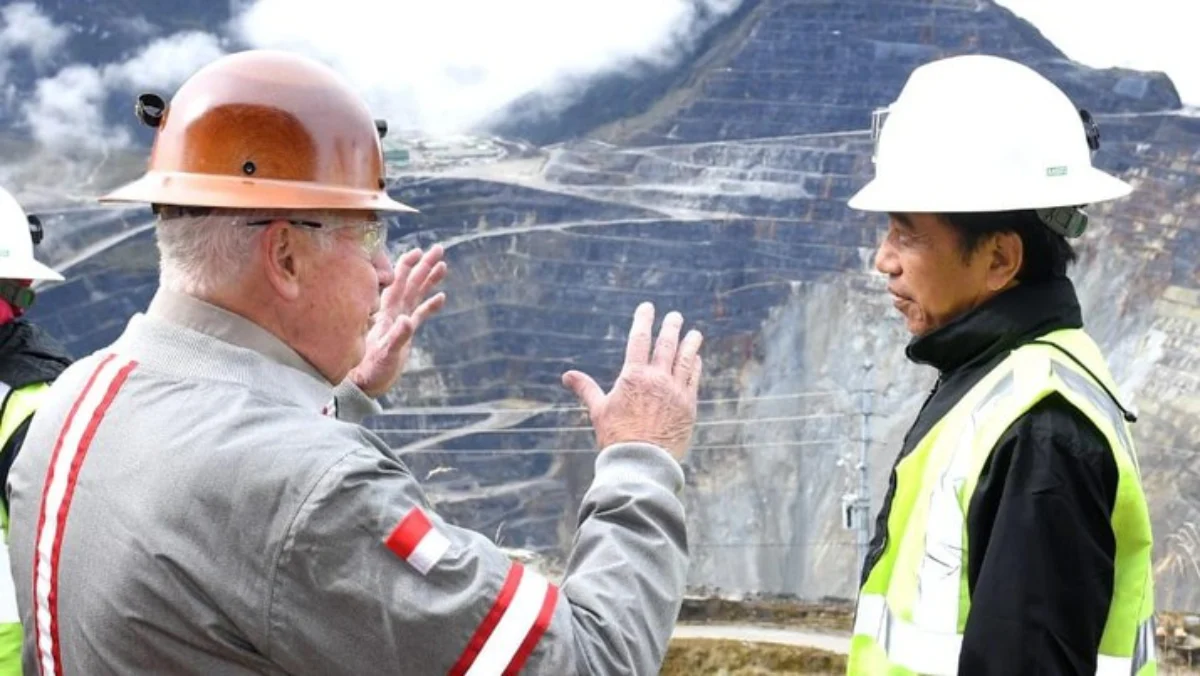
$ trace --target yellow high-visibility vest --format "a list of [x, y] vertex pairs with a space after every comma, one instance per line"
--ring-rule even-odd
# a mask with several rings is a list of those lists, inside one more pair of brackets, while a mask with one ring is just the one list
[[[0, 676], [21, 676], [22, 633], [13, 580], [10, 571], [8, 540], [9, 517], [6, 509], [0, 503], [0, 518], [5, 534], [0, 544]], [[47, 383], [35, 383], [13, 390], [6, 384], [0, 382], [0, 400], [3, 404], [3, 409], [0, 413], [0, 448], [4, 447], [21, 424], [35, 412], [49, 386]]]
[[1156, 672], [1151, 524], [1132, 437], [1123, 413], [1108, 393], [1116, 389], [1100, 349], [1082, 330], [1068, 329], [1053, 332], [1016, 349], [961, 398], [896, 467], [896, 489], [887, 522], [886, 546], [860, 590], [848, 669], [854, 675], [903, 674], [955, 674], [971, 602], [967, 577], [968, 545], [965, 520], [979, 476], [999, 438], [1021, 416], [1049, 394], [1058, 393], [1091, 420], [1107, 440], [1120, 475], [1111, 521], [1116, 543], [1113, 596], [1099, 648], [1097, 674], [1145, 676]]

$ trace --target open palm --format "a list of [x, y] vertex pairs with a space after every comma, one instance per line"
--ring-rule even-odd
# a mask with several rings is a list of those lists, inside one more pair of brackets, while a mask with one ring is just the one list
[[429, 317], [435, 314], [445, 305], [445, 292], [428, 297], [430, 293], [445, 277], [447, 264], [443, 261], [444, 251], [440, 245], [435, 245], [427, 252], [417, 249], [405, 252], [396, 263], [394, 281], [382, 292], [381, 305], [374, 324], [366, 336], [366, 349], [363, 359], [349, 374], [349, 379], [370, 396], [377, 397], [388, 391], [400, 376], [411, 352], [412, 342], [418, 328]]

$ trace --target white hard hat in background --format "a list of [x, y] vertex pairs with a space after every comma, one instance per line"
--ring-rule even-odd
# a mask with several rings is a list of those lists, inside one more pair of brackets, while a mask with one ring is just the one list
[[28, 216], [11, 194], [0, 187], [0, 279], [23, 279], [63, 281], [63, 277], [51, 268], [36, 260], [33, 254], [34, 245], [33, 236], [34, 228], [40, 233], [40, 222]]
[[1063, 91], [1033, 69], [1013, 61], [985, 54], [950, 57], [923, 65], [913, 72], [895, 102], [888, 107], [878, 135], [875, 159], [876, 177], [849, 201], [849, 207], [863, 211], [905, 213], [990, 212], [1080, 206], [1120, 198], [1132, 192], [1128, 184], [1091, 166], [1092, 149], [1085, 119]]

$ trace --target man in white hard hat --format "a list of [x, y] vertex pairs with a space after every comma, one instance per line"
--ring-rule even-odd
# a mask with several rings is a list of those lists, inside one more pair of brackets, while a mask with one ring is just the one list
[[[34, 247], [42, 241], [43, 229], [39, 217], [26, 213], [10, 193], [0, 188], [0, 403], [0, 486], [5, 486], [10, 467], [20, 451], [33, 415], [51, 384], [72, 361], [61, 345], [46, 332], [22, 316], [35, 300], [35, 293], [30, 287], [35, 280], [61, 281], [64, 277], [34, 257]], [[9, 568], [8, 539], [8, 497], [6, 489], [0, 495], [0, 513], [5, 535], [0, 545], [0, 676], [14, 676], [21, 673], [21, 629], [14, 586]]]
[[1135, 418], [1121, 402], [1102, 352], [1082, 329], [1081, 309], [1066, 269], [1076, 257], [1068, 240], [1083, 235], [1089, 218], [1082, 207], [1128, 195], [1131, 187], [1091, 165], [1100, 135], [1090, 115], [1076, 108], [1060, 89], [1032, 69], [1006, 59], [975, 55], [941, 59], [918, 68], [876, 124], [875, 178], [850, 200], [851, 208], [888, 214], [888, 230], [874, 261], [913, 337], [905, 352], [910, 360], [937, 368], [938, 379], [905, 439], [895, 465], [862, 576], [849, 668], [852, 674], [1147, 674], [1155, 671], [1151, 526], [1129, 425]]
[[644, 303], [635, 311], [623, 369], [609, 393], [582, 372], [562, 377], [590, 412], [599, 451], [561, 586], [510, 557], [486, 536], [444, 521], [398, 453], [359, 423], [399, 374], [416, 327], [443, 302], [432, 290], [445, 269], [440, 248], [388, 261], [384, 213], [413, 211], [387, 194], [380, 135], [386, 131], [343, 78], [322, 63], [281, 51], [251, 50], [222, 57], [193, 74], [169, 100], [143, 95], [139, 115], [157, 131], [147, 173], [105, 199], [153, 203], [161, 262], [161, 286], [145, 313], [134, 316], [117, 342], [75, 363], [56, 383], [30, 429], [26, 448], [11, 472], [13, 566], [22, 618], [26, 674], [123, 674], [654, 674], [660, 667], [682, 599], [688, 563], [681, 460], [692, 436], [700, 374], [700, 333], [683, 331], [679, 313], [667, 313], [654, 340], [654, 307]]

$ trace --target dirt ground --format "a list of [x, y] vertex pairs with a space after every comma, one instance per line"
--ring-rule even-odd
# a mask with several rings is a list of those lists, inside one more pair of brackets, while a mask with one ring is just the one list
[[722, 640], [688, 639], [672, 641], [661, 672], [663, 676], [693, 676], [701, 674], [719, 676], [763, 676], [783, 674], [844, 674], [846, 669], [846, 656], [812, 649], [769, 644]]
[[[662, 672], [663, 676], [711, 674], [722, 676], [756, 676], [760, 674], [845, 674], [845, 656], [814, 649], [753, 642], [699, 639], [676, 639], [671, 645]], [[830, 599], [820, 603], [802, 602], [792, 599], [755, 598], [734, 600], [710, 597], [692, 597], [685, 600], [679, 616], [681, 623], [726, 623], [799, 628], [849, 634], [853, 623], [853, 608], [847, 601]], [[1159, 614], [1158, 644], [1159, 674], [1200, 676], [1200, 620], [1197, 616], [1163, 612]]]
[[710, 622], [759, 624], [798, 627], [850, 634], [853, 624], [853, 607], [848, 601], [804, 602], [787, 599], [755, 599], [733, 600], [713, 597], [707, 598], [690, 597], [684, 600], [679, 616], [679, 622], [701, 623]]

